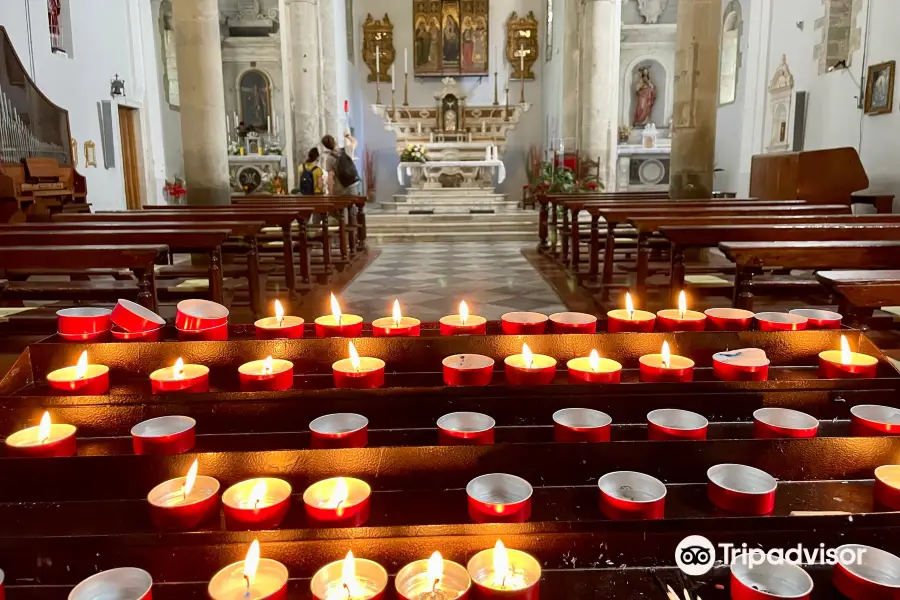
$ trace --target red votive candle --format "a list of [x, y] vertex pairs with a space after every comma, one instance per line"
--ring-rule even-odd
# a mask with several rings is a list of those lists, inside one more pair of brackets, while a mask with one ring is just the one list
[[212, 477], [198, 476], [198, 461], [195, 460], [190, 468], [186, 477], [179, 477], [163, 482], [152, 489], [147, 496], [152, 520], [156, 528], [171, 530], [188, 530], [193, 529], [217, 512], [218, 502], [219, 482]]
[[571, 359], [567, 363], [568, 376], [571, 383], [620, 383], [622, 365], [616, 361], [600, 357], [596, 350], [592, 350], [589, 356]]
[[134, 453], [140, 455], [151, 454], [164, 455], [185, 453], [195, 446], [195, 431], [196, 421], [192, 418], [185, 416], [169, 415], [143, 421], [134, 426], [131, 430]]
[[707, 473], [708, 481], [708, 496], [712, 503], [722, 510], [736, 514], [757, 516], [771, 513], [774, 509], [777, 481], [765, 471], [740, 464], [720, 464], [710, 468]]
[[713, 370], [716, 377], [723, 381], [764, 381], [768, 379], [769, 361], [764, 350], [756, 348], [750, 348], [717, 353], [713, 355]]
[[242, 481], [228, 488], [222, 496], [225, 517], [229, 528], [256, 529], [271, 529], [277, 527], [283, 520], [290, 506], [292, 489], [289, 483], [283, 480], [274, 478], [259, 478]]
[[533, 488], [526, 480], [513, 475], [501, 473], [493, 473], [474, 478], [467, 484], [468, 508], [470, 517], [477, 523], [519, 523], [527, 521], [531, 513], [531, 499], [533, 492]]
[[444, 559], [439, 552], [434, 552], [430, 558], [412, 562], [403, 567], [397, 574], [395, 580], [395, 586], [398, 596], [403, 600], [463, 600], [467, 598], [471, 583], [467, 570], [460, 564]]
[[697, 440], [707, 440], [708, 421], [705, 417], [697, 413], [680, 409], [657, 409], [647, 414], [648, 429], [648, 439], [652, 441]]
[[817, 419], [805, 413], [790, 409], [771, 407], [757, 409], [753, 414], [754, 422], [754, 436], [759, 439], [790, 438], [811, 438], [816, 436], [819, 423]]
[[762, 554], [759, 562], [748, 552], [736, 556], [730, 567], [730, 595], [733, 600], [808, 600], [814, 588], [813, 579], [798, 565], [782, 561], [774, 561]]
[[551, 332], [555, 334], [591, 334], [596, 333], [597, 317], [586, 313], [572, 312], [552, 313], [549, 318]]
[[892, 407], [875, 405], [858, 405], [850, 408], [851, 418], [851, 435], [867, 437], [893, 435], [900, 435], [900, 410]]
[[215, 574], [208, 584], [208, 596], [212, 600], [285, 600], [287, 596], [288, 571], [285, 566], [274, 560], [260, 557], [260, 548], [258, 540], [254, 540], [249, 549], [245, 560], [228, 565]]
[[548, 385], [554, 380], [557, 361], [551, 357], [539, 354], [533, 354], [527, 344], [523, 344], [522, 353], [509, 356], [505, 360], [505, 371], [507, 381], [513, 385]]
[[851, 379], [872, 378], [877, 375], [878, 359], [868, 355], [851, 351], [846, 337], [841, 335], [841, 350], [824, 351], [818, 354], [819, 360], [818, 374], [820, 378], [833, 379]]
[[491, 357], [475, 354], [460, 354], [446, 357], [442, 360], [444, 383], [450, 386], [485, 386], [491, 383], [495, 361]]
[[311, 440], [311, 448], [318, 449], [362, 448], [368, 444], [368, 419], [362, 415], [351, 413], [335, 413], [320, 417], [310, 422]]
[[152, 578], [149, 573], [141, 569], [130, 567], [122, 567], [99, 572], [83, 580], [69, 592], [68, 600], [95, 600], [101, 598], [113, 598], [117, 600], [152, 600]]
[[745, 331], [750, 329], [752, 325], [754, 316], [754, 312], [739, 309], [729, 308], [711, 308], [703, 312], [707, 316], [706, 328], [711, 331]]
[[552, 417], [554, 425], [554, 440], [558, 443], [578, 443], [609, 442], [611, 437], [611, 417], [605, 413], [593, 409], [581, 408], [569, 408], [556, 411]]
[[348, 346], [350, 358], [337, 361], [332, 365], [334, 382], [335, 386], [340, 389], [370, 389], [382, 387], [384, 383], [385, 362], [376, 358], [359, 356], [353, 343], [349, 342]]
[[630, 294], [626, 293], [625, 301], [626, 305], [626, 309], [618, 309], [607, 312], [608, 319], [607, 328], [610, 333], [624, 333], [628, 332], [641, 333], [648, 333], [653, 331], [655, 327], [656, 317], [653, 313], [640, 310], [635, 310]]
[[495, 420], [487, 415], [475, 412], [456, 412], [445, 415], [438, 419], [437, 423], [440, 445], [489, 445], [494, 443], [495, 435], [494, 436]]
[[761, 313], [757, 313], [754, 318], [760, 331], [793, 331], [806, 330], [808, 323], [808, 319], [800, 315], [777, 312], [765, 312]]
[[874, 476], [875, 474], [874, 499], [878, 505], [894, 510], [900, 510], [900, 465], [883, 465], [875, 469]]
[[440, 319], [440, 331], [442, 336], [461, 335], [482, 335], [486, 333], [486, 319], [477, 315], [470, 315], [466, 302], [461, 300], [459, 307], [459, 314], [446, 316]]
[[7, 437], [5, 441], [8, 456], [41, 458], [46, 457], [66, 457], [73, 456], [77, 451], [76, 430], [74, 426], [66, 424], [52, 424], [49, 412], [45, 412], [39, 425], [16, 432]]
[[239, 366], [240, 386], [242, 392], [281, 391], [293, 388], [293, 363], [286, 360], [274, 359], [270, 356], [263, 360], [252, 361]]
[[640, 381], [649, 383], [666, 382], [693, 382], [694, 361], [685, 357], [670, 354], [668, 343], [663, 341], [661, 354], [651, 354], [640, 357]]
[[614, 520], [656, 520], [664, 517], [667, 488], [662, 482], [651, 476], [642, 473], [631, 471], [617, 471], [602, 476], [598, 482], [600, 493], [600, 510], [608, 518]]
[[369, 485], [361, 480], [353, 478], [338, 477], [320, 481], [307, 488], [303, 495], [306, 513], [309, 524], [314, 527], [359, 527], [367, 521], [370, 511], [370, 500], [371, 490]]
[[836, 312], [818, 309], [792, 309], [789, 314], [798, 315], [807, 318], [807, 329], [816, 330], [832, 330], [841, 328], [843, 316]]
[[706, 315], [702, 313], [687, 310], [687, 304], [685, 292], [681, 291], [679, 296], [678, 309], [670, 309], [662, 310], [657, 312], [657, 330], [663, 332], [688, 331], [704, 331], [706, 327]]
[[304, 333], [304, 321], [302, 318], [293, 316], [285, 316], [283, 308], [279, 300], [275, 300], [275, 316], [257, 320], [254, 324], [257, 339], [299, 339], [303, 337]]
[[545, 333], [548, 317], [540, 313], [532, 312], [512, 312], [501, 315], [501, 326], [503, 334], [514, 335], [537, 335]]
[[373, 561], [355, 558], [352, 552], [348, 552], [345, 559], [330, 563], [315, 573], [311, 580], [310, 585], [312, 596], [317, 600], [343, 600], [348, 597], [354, 600], [383, 600], [388, 582], [388, 575], [385, 569]]
[[395, 299], [392, 312], [392, 317], [381, 318], [373, 321], [372, 325], [373, 337], [416, 337], [420, 335], [420, 328], [421, 322], [417, 319], [409, 317], [403, 317], [400, 308], [399, 301]]
[[109, 389], [109, 367], [102, 365], [89, 364], [86, 350], [80, 356], [76, 366], [63, 368], [50, 372], [46, 378], [49, 385], [56, 390], [71, 395], [99, 395], [107, 393]]
[[350, 338], [361, 337], [362, 333], [363, 319], [359, 315], [346, 314], [342, 314], [340, 306], [333, 293], [331, 295], [331, 306], [332, 314], [319, 317], [315, 320], [316, 337], [320, 338], [335, 337], [346, 337]]
[[498, 540], [494, 548], [481, 551], [474, 555], [467, 564], [467, 571], [474, 585], [474, 600], [538, 600], [541, 574], [540, 563], [532, 556], [524, 552], [507, 548]]
[[209, 386], [208, 378], [209, 374], [209, 368], [203, 365], [185, 364], [182, 359], [178, 358], [173, 366], [160, 369], [152, 372], [150, 376], [152, 390], [153, 394], [168, 392], [186, 392], [203, 393], [208, 392]]
[[900, 557], [878, 548], [857, 544], [847, 544], [837, 547], [835, 553], [838, 559], [832, 572], [834, 586], [842, 595], [850, 600], [897, 600], [900, 587]]

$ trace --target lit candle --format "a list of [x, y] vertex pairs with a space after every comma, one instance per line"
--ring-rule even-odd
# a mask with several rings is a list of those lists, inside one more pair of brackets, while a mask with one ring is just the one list
[[446, 316], [440, 319], [440, 330], [442, 335], [485, 334], [486, 332], [486, 319], [480, 316], [474, 315], [470, 315], [468, 307], [465, 301], [461, 301], [459, 307], [459, 314]]
[[388, 575], [384, 568], [373, 561], [356, 558], [349, 551], [344, 559], [330, 563], [315, 573], [310, 584], [312, 594], [316, 600], [382, 600], [388, 581]]
[[407, 336], [420, 336], [420, 320], [409, 317], [403, 317], [399, 303], [396, 299], [393, 305], [392, 316], [378, 319], [372, 322], [373, 337]]
[[155, 526], [162, 529], [183, 530], [194, 529], [215, 512], [217, 515], [219, 483], [216, 479], [206, 476], [198, 476], [198, 461], [194, 460], [186, 476], [176, 478], [163, 482], [152, 489], [147, 496], [152, 520]]
[[507, 381], [514, 385], [547, 385], [554, 380], [557, 360], [549, 356], [538, 354], [533, 354], [527, 344], [523, 344], [522, 353], [509, 356], [505, 359], [505, 370]]
[[693, 380], [694, 361], [678, 355], [671, 355], [668, 342], [663, 341], [661, 354], [651, 354], [640, 357], [640, 378], [642, 382], [654, 383], [659, 382], [689, 382]]
[[878, 364], [878, 359], [874, 357], [860, 353], [851, 351], [846, 337], [841, 335], [841, 350], [832, 350], [819, 353], [819, 365], [818, 374], [820, 378], [833, 379], [860, 378], [872, 378], [876, 376]]
[[168, 392], [191, 392], [200, 393], [207, 392], [209, 388], [208, 378], [209, 368], [203, 365], [185, 364], [180, 356], [172, 367], [167, 367], [153, 371], [150, 376], [152, 390], [153, 394]]
[[408, 74], [408, 48], [404, 47], [404, 74]]
[[316, 334], [318, 338], [335, 337], [361, 337], [363, 320], [360, 316], [349, 314], [343, 314], [340, 306], [333, 292], [330, 297], [330, 301], [332, 314], [318, 317], [315, 321]]
[[681, 291], [679, 295], [678, 305], [678, 309], [670, 309], [662, 310], [657, 313], [657, 329], [664, 332], [683, 331], [704, 331], [706, 323], [706, 315], [699, 312], [687, 310], [687, 304], [685, 292]]
[[608, 321], [608, 332], [613, 333], [633, 332], [646, 333], [652, 332], [655, 326], [656, 316], [652, 313], [640, 310], [635, 310], [632, 298], [629, 293], [626, 293], [625, 300], [626, 308], [613, 310], [607, 313]]
[[302, 318], [293, 316], [285, 316], [283, 308], [279, 300], [275, 300], [274, 308], [275, 316], [261, 319], [255, 322], [255, 331], [257, 339], [298, 339], [303, 337], [304, 329], [304, 321]]
[[491, 383], [495, 361], [489, 357], [477, 354], [458, 354], [445, 357], [442, 362], [444, 383], [450, 386], [485, 386]]
[[568, 376], [573, 383], [620, 383], [622, 365], [616, 361], [600, 357], [596, 350], [592, 350], [589, 356], [571, 359], [567, 362]]
[[243, 481], [228, 488], [222, 496], [225, 518], [230, 528], [271, 529], [277, 527], [287, 513], [290, 506], [292, 489], [288, 482], [275, 478], [257, 478]]
[[7, 453], [11, 456], [26, 457], [64, 457], [73, 456], [77, 450], [76, 437], [76, 427], [66, 424], [52, 424], [49, 412], [45, 412], [38, 426], [30, 427], [12, 434], [6, 438]]
[[213, 600], [284, 600], [287, 596], [288, 570], [282, 563], [271, 559], [260, 558], [260, 546], [258, 540], [254, 540], [247, 553], [245, 560], [228, 565], [215, 574], [208, 584], [208, 595]]
[[503, 334], [528, 335], [539, 335], [545, 332], [548, 317], [544, 314], [533, 312], [512, 312], [501, 315], [501, 326]]
[[384, 383], [385, 362], [379, 359], [370, 357], [360, 357], [353, 343], [349, 341], [348, 346], [349, 358], [337, 361], [332, 364], [335, 387], [345, 389], [366, 389], [382, 387]]
[[47, 382], [54, 389], [72, 395], [94, 395], [105, 394], [109, 389], [109, 367], [102, 365], [89, 364], [86, 350], [80, 356], [76, 366], [63, 368], [53, 371], [47, 375]]
[[371, 489], [369, 485], [363, 481], [355, 478], [336, 477], [320, 481], [307, 488], [303, 495], [303, 499], [308, 521], [312, 527], [358, 527], [365, 523], [369, 517]]
[[443, 559], [440, 552], [435, 551], [430, 558], [412, 562], [401, 569], [397, 574], [395, 580], [395, 586], [399, 597], [403, 600], [455, 600], [466, 596], [471, 585], [471, 580], [465, 568], [457, 563]]
[[766, 381], [768, 377], [768, 371], [770, 362], [764, 350], [757, 348], [749, 348], [730, 351], [720, 352], [713, 355], [713, 370], [716, 377], [724, 381]]
[[242, 392], [279, 391], [290, 389], [293, 385], [293, 362], [286, 360], [276, 359], [269, 356], [262, 360], [252, 361], [239, 366], [240, 387]]
[[494, 548], [479, 552], [468, 561], [467, 570], [478, 592], [478, 597], [489, 598], [503, 598], [509, 600], [537, 600], [539, 596], [539, 582], [541, 575], [540, 564], [533, 556], [521, 551], [506, 548], [499, 539]]

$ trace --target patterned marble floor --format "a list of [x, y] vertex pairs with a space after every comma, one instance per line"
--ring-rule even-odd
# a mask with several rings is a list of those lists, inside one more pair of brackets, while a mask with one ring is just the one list
[[472, 242], [468, 243], [438, 243], [390, 244], [381, 246], [381, 255], [345, 289], [342, 295], [342, 304], [346, 312], [360, 315], [369, 320], [389, 315], [393, 299], [399, 299], [405, 315], [413, 316], [423, 321], [435, 321], [445, 315], [455, 313], [460, 300], [466, 300], [471, 312], [492, 320], [499, 319], [503, 313], [514, 311], [533, 311], [549, 314], [566, 310], [560, 298], [521, 254], [522, 242], [485, 243]]

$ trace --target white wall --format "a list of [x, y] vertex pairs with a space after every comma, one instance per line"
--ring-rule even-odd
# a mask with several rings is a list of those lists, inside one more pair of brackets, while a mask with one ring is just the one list
[[[724, 169], [715, 176], [715, 187], [717, 191], [735, 192], [739, 185], [739, 176], [741, 167], [740, 139], [743, 125], [742, 121], [747, 70], [746, 65], [749, 59], [747, 31], [751, 0], [740, 0], [742, 11], [742, 23], [739, 50], [740, 54], [735, 99], [732, 103], [719, 106], [717, 113], [717, 127], [715, 161], [717, 168]], [[723, 0], [723, 13], [730, 0]]]
[[[153, 161], [159, 160], [161, 149], [153, 147], [152, 128], [159, 127], [148, 99], [152, 86], [143, 85], [145, 76], [155, 70], [155, 64], [148, 65], [144, 59], [142, 43], [136, 43], [135, 34], [142, 39], [148, 24], [140, 16], [140, 0], [73, 0], [71, 13], [73, 58], [50, 52], [48, 13], [46, 0], [1, 0], [0, 5], [0, 24], [6, 28], [20, 57], [28, 69], [34, 63], [33, 80], [49, 99], [69, 112], [72, 136], [77, 140], [79, 148], [79, 172], [87, 178], [88, 198], [95, 210], [125, 208], [123, 172], [117, 113], [113, 110], [113, 128], [117, 168], [105, 169], [103, 163], [97, 102], [110, 99], [110, 82], [116, 73], [125, 81], [127, 97], [120, 103], [139, 109], [141, 116], [141, 141], [144, 151], [144, 201], [154, 198], [161, 191], [148, 188], [161, 172]], [[97, 144], [97, 168], [84, 168], [83, 143], [89, 139]], [[31, 23], [30, 47], [27, 17], [29, 10]]]

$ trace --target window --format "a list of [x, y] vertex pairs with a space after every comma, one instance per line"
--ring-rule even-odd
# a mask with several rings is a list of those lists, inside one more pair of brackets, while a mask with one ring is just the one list
[[73, 57], [72, 37], [71, 18], [69, 0], [47, 0], [51, 51], [54, 53], [63, 54], [69, 57]]
[[740, 37], [742, 25], [741, 6], [738, 0], [731, 0], [724, 11], [721, 54], [720, 62], [719, 105], [725, 105], [735, 102], [736, 98], [738, 71], [740, 67]]

